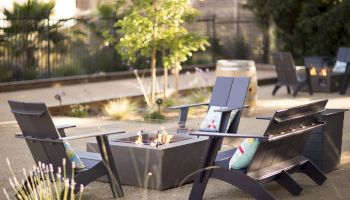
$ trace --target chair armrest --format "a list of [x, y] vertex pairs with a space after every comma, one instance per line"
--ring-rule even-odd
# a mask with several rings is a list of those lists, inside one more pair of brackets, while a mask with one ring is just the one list
[[272, 117], [270, 116], [257, 116], [256, 119], [261, 120], [272, 120]]
[[58, 125], [57, 124], [56, 129], [61, 130], [69, 128], [74, 128], [77, 126], [75, 125], [74, 125], [70, 124], [72, 125], [66, 124], [62, 124], [64, 125]]
[[198, 131], [194, 131], [196, 132], [191, 132], [188, 134], [192, 135], [201, 136], [218, 137], [222, 137], [239, 138], [255, 138], [261, 140], [268, 140], [268, 137], [266, 136], [262, 136], [247, 134], [229, 133], [224, 133], [210, 132]]
[[18, 134], [15, 134], [16, 139], [17, 138], [29, 140], [36, 141], [50, 142], [55, 143], [62, 143], [63, 141], [61, 140], [49, 138], [37, 138], [29, 136], [25, 136], [21, 133], [16, 133]]
[[175, 106], [168, 107], [168, 109], [180, 109], [192, 107], [204, 106], [208, 106], [210, 104], [208, 103], [197, 103], [193, 104], [189, 104], [185, 105]]
[[85, 138], [102, 136], [106, 136], [110, 135], [115, 134], [125, 133], [125, 131], [111, 130], [109, 131], [104, 131], [92, 133], [76, 135], [74, 136], [61, 137], [57, 139], [47, 138], [38, 138], [27, 136], [25, 136], [21, 133], [15, 134], [15, 137], [18, 138], [30, 140], [36, 141], [53, 142], [57, 143], [61, 143], [68, 140], [84, 139]]
[[115, 130], [111, 130], [107, 131], [101, 131], [93, 133], [83, 134], [76, 135], [74, 136], [70, 136], [62, 137], [57, 140], [59, 140], [63, 141], [70, 140], [82, 139], [91, 137], [106, 136], [110, 135], [115, 134], [125, 133], [125, 131]]
[[237, 107], [227, 108], [223, 108], [216, 110], [213, 111], [217, 112], [231, 112], [233, 110], [245, 108], [249, 108], [249, 105], [243, 105], [245, 106]]

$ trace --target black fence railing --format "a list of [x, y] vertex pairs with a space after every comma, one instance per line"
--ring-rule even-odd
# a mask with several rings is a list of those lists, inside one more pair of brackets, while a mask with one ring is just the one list
[[[108, 31], [118, 37], [117, 31], [115, 30], [113, 25], [116, 19], [55, 19], [17, 18], [15, 19], [0, 19], [0, 82], [4, 82], [75, 75], [101, 73], [130, 70], [132, 67], [121, 59], [114, 47], [115, 44], [106, 42], [103, 36], [104, 32]], [[254, 18], [244, 19], [221, 18], [213, 17], [200, 18], [185, 25], [189, 31], [198, 33], [207, 37], [211, 45], [206, 51], [194, 53], [192, 57], [182, 65], [189, 66], [215, 63], [217, 59], [251, 59], [261, 63], [266, 63], [268, 60], [268, 39], [267, 27], [258, 26]], [[149, 64], [149, 60], [141, 58], [133, 65], [133, 68], [147, 68]]]

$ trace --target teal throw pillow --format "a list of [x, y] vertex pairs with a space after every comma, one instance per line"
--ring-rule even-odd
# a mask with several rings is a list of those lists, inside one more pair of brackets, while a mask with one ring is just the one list
[[259, 143], [258, 139], [248, 138], [247, 138], [243, 140], [243, 141], [237, 149], [230, 160], [229, 165], [229, 169], [243, 169], [247, 168], [250, 164], [256, 151], [258, 147]]
[[75, 163], [75, 169], [84, 169], [85, 167], [84, 163], [82, 161], [78, 155], [75, 151], [70, 145], [68, 142], [63, 142], [67, 155], [70, 160], [70, 161]]

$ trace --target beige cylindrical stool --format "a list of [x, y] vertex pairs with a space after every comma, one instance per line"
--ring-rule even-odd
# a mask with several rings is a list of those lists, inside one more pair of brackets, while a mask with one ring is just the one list
[[257, 101], [257, 96], [258, 88], [256, 71], [255, 62], [251, 60], [218, 60], [216, 66], [216, 76], [235, 77], [250, 77], [250, 80], [248, 92], [246, 97], [245, 104], [250, 106], [250, 107], [246, 109], [245, 108], [243, 113], [245, 116], [249, 116], [254, 113]]

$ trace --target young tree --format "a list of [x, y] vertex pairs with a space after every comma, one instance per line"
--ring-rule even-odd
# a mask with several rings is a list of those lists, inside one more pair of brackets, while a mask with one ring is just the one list
[[164, 88], [166, 94], [167, 80], [167, 74], [168, 68], [174, 67], [177, 75], [181, 62], [187, 61], [187, 57], [191, 56], [193, 51], [204, 50], [209, 43], [204, 37], [188, 32], [184, 26], [185, 21], [191, 19], [197, 13], [195, 9], [190, 7], [187, 0], [131, 0], [126, 3], [122, 4], [125, 14], [124, 18], [116, 23], [116, 26], [120, 28], [119, 32], [122, 36], [116, 48], [123, 58], [132, 62], [136, 61], [139, 55], [151, 58], [151, 80], [150, 102], [154, 105], [156, 94], [156, 78], [157, 56], [157, 52], [162, 53], [162, 62], [165, 74]]

